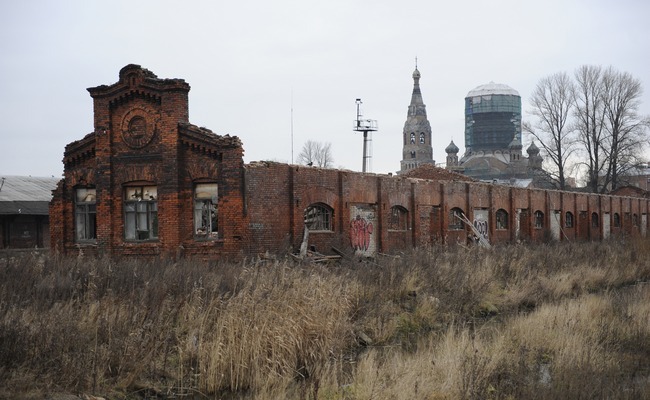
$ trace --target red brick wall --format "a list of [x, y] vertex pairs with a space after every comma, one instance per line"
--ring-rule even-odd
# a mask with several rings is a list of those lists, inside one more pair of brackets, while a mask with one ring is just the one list
[[[634, 235], [641, 231], [638, 225], [632, 224], [635, 213], [640, 224], [642, 214], [648, 214], [650, 200], [556, 191], [532, 190], [459, 180], [426, 179], [361, 173], [266, 162], [243, 164], [243, 146], [237, 137], [219, 136], [206, 129], [189, 124], [188, 103], [189, 86], [183, 80], [161, 79], [137, 66], [127, 66], [120, 73], [120, 79], [116, 84], [88, 89], [94, 101], [94, 132], [66, 147], [64, 155], [64, 178], [55, 192], [50, 207], [51, 245], [55, 251], [71, 254], [79, 251], [120, 256], [137, 255], [212, 258], [238, 258], [298, 250], [303, 238], [305, 209], [315, 203], [325, 204], [333, 211], [332, 231], [310, 232], [309, 245], [323, 253], [332, 253], [336, 249], [352, 252], [353, 220], [359, 212], [372, 223], [371, 237], [375, 252], [395, 252], [435, 243], [466, 243], [470, 229], [448, 230], [451, 208], [459, 207], [471, 221], [478, 212], [488, 214], [488, 235], [492, 244], [517, 240], [548, 240], [552, 213], [561, 210], [562, 240], [600, 239], [604, 213], [619, 212], [623, 225], [618, 231]], [[129, 242], [124, 240], [124, 219], [123, 202], [125, 185], [134, 182], [156, 185], [158, 189], [159, 239], [149, 242]], [[195, 238], [193, 222], [193, 191], [196, 183], [218, 183], [218, 239], [202, 240]], [[76, 244], [74, 238], [74, 189], [87, 186], [97, 188], [97, 242], [90, 244]], [[150, 135], [143, 143], [133, 142], [128, 125], [134, 116], [142, 117]], [[388, 230], [388, 224], [394, 205], [407, 210], [408, 230]], [[508, 229], [495, 229], [496, 212], [499, 208], [508, 212]], [[544, 213], [544, 227], [534, 228], [534, 213], [538, 210]], [[564, 227], [566, 211], [574, 213], [574, 228]], [[599, 227], [591, 227], [591, 215], [595, 211], [599, 217]]]

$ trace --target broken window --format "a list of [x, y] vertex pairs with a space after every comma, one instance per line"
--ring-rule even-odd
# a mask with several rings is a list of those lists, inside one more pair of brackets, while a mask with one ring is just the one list
[[332, 231], [333, 229], [332, 222], [333, 210], [327, 205], [320, 203], [309, 205], [304, 213], [304, 222], [308, 230], [313, 231]]
[[131, 186], [125, 188], [125, 200], [124, 204], [125, 216], [125, 222], [124, 227], [126, 240], [144, 241], [158, 238], [157, 191], [157, 186]]
[[218, 222], [217, 218], [218, 190], [218, 185], [215, 183], [203, 183], [196, 185], [194, 193], [194, 233], [196, 238], [215, 239], [218, 237]]
[[570, 212], [566, 212], [565, 217], [565, 227], [568, 228], [573, 228], [574, 222], [574, 217], [572, 213]]
[[464, 212], [459, 208], [452, 208], [449, 213], [449, 217], [448, 228], [450, 230], [462, 230], [464, 222], [463, 223]]
[[504, 209], [500, 209], [496, 211], [496, 229], [500, 230], [504, 230], [508, 229], [508, 213]]
[[388, 229], [391, 230], [403, 231], [408, 230], [408, 211], [404, 207], [398, 206], [393, 206], [390, 211], [390, 215], [388, 223]]
[[542, 229], [544, 225], [544, 213], [541, 211], [537, 210], [534, 214], [534, 225], [536, 229]]
[[75, 192], [75, 237], [77, 242], [92, 241], [96, 240], [96, 189], [92, 188], [78, 188]]

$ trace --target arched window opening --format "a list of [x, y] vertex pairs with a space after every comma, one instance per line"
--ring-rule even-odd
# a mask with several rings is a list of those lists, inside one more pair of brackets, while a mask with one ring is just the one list
[[614, 213], [613, 218], [613, 223], [614, 227], [619, 228], [620, 228], [621, 224], [620, 216], [618, 213]]
[[574, 224], [574, 217], [572, 213], [570, 212], [566, 212], [565, 217], [565, 227], [568, 228], [573, 228]]
[[538, 210], [534, 212], [534, 225], [536, 229], [542, 229], [544, 226], [544, 214], [542, 211]]
[[332, 223], [333, 219], [333, 209], [326, 205], [321, 203], [315, 203], [306, 208], [304, 215], [304, 219], [305, 225], [309, 231], [332, 231], [333, 227]]
[[508, 218], [508, 214], [504, 209], [500, 209], [496, 211], [496, 229], [499, 230], [504, 230], [508, 229], [509, 223]]
[[591, 223], [593, 228], [598, 228], [599, 226], [599, 219], [598, 214], [594, 212], [591, 217]]
[[419, 138], [420, 144], [425, 144], [425, 135], [424, 133], [420, 133], [420, 134]]
[[464, 214], [462, 209], [455, 207], [450, 210], [449, 214], [449, 218], [448, 229], [451, 230], [463, 230], [464, 219]]
[[408, 211], [404, 207], [398, 206], [393, 206], [390, 210], [390, 214], [388, 222], [388, 230], [403, 231], [408, 230]]

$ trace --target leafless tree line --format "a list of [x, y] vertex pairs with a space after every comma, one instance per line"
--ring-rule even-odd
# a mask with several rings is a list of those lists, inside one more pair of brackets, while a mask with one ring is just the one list
[[305, 165], [321, 167], [322, 168], [332, 168], [334, 163], [331, 147], [331, 143], [323, 143], [316, 141], [308, 140], [303, 146], [298, 156], [298, 163]]
[[650, 127], [650, 117], [638, 113], [643, 89], [640, 81], [627, 72], [620, 72], [612, 67], [604, 68], [600, 66], [582, 65], [571, 76], [563, 71], [540, 79], [530, 99], [532, 122], [523, 123], [524, 131], [528, 132], [540, 143], [548, 163], [547, 171], [559, 189], [566, 189], [568, 176], [580, 169], [585, 172], [586, 185], [592, 193], [602, 193], [616, 189], [621, 182], [621, 178], [627, 174], [641, 162], [642, 152], [647, 147]]

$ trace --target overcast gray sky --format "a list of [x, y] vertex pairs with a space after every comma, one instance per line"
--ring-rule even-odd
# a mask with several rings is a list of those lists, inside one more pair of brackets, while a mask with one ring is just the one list
[[439, 162], [445, 161], [444, 149], [452, 138], [464, 153], [464, 97], [473, 87], [493, 81], [511, 86], [521, 94], [525, 121], [527, 105], [534, 86], [543, 77], [561, 71], [572, 73], [580, 64], [611, 65], [640, 79], [645, 89], [641, 112], [650, 114], [650, 2], [644, 0], [594, 1], [561, 0], [529, 1], [334, 0], [220, 1], [70, 0], [66, 1], [0, 0], [0, 175], [61, 176], [64, 146], [94, 130], [92, 100], [85, 88], [115, 83], [120, 69], [130, 63], [142, 65], [161, 78], [183, 78], [190, 84], [190, 122], [218, 133], [236, 135], [243, 140], [246, 162], [261, 160], [292, 161], [292, 120], [294, 160], [307, 139], [331, 143], [336, 167], [361, 171], [362, 137], [351, 130], [356, 114], [355, 98], [362, 98], [364, 117], [378, 120], [379, 131], [373, 135], [372, 171], [384, 173], [400, 169], [402, 131], [411, 94], [415, 56], [422, 76], [420, 83], [434, 137], [434, 158]]

